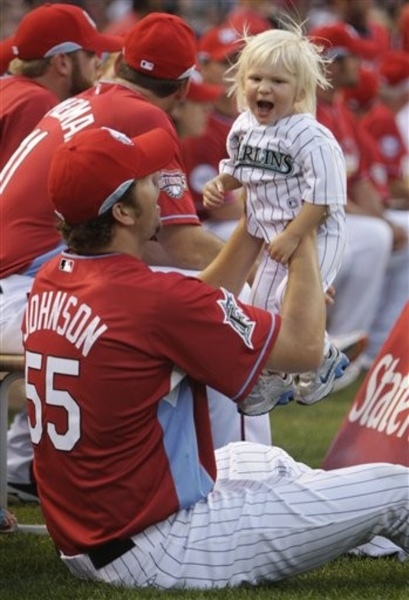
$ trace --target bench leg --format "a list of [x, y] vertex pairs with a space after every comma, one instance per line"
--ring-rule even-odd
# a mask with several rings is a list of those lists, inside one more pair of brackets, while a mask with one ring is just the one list
[[24, 373], [20, 372], [11, 372], [4, 377], [0, 384], [0, 506], [7, 509], [7, 442], [8, 420], [8, 399], [9, 389], [12, 383], [18, 379], [24, 378]]
[[[24, 377], [24, 372], [9, 372], [3, 379], [0, 384], [0, 506], [7, 509], [7, 442], [8, 420], [8, 395], [11, 384], [15, 381]], [[48, 532], [45, 525], [38, 524], [22, 524], [18, 523], [16, 531], [19, 532], [46, 535]]]

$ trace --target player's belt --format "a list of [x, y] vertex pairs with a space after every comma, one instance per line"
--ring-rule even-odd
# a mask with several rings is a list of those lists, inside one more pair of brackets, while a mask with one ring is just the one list
[[135, 546], [135, 544], [131, 538], [122, 540], [118, 539], [112, 540], [104, 544], [97, 546], [90, 550], [87, 553], [94, 567], [98, 570], [106, 566], [124, 554]]

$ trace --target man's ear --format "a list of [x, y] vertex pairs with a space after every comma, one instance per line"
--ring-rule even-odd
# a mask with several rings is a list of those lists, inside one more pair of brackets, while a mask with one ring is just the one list
[[133, 207], [120, 202], [116, 202], [111, 209], [114, 219], [123, 225], [127, 226], [135, 224], [135, 212]]
[[190, 80], [186, 79], [175, 94], [176, 99], [180, 101], [184, 101], [186, 98], [187, 94], [190, 84]]
[[123, 55], [122, 52], [119, 52], [115, 58], [113, 66], [113, 71], [115, 76], [119, 75], [118, 74], [120, 63], [122, 59]]
[[70, 58], [68, 54], [60, 53], [53, 56], [50, 61], [53, 68], [56, 72], [60, 75], [66, 76], [70, 74], [72, 70], [72, 61], [71, 56]]

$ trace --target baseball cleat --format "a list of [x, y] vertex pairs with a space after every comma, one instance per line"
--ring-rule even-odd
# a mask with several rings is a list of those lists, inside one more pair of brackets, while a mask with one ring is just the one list
[[335, 380], [342, 377], [346, 368], [349, 364], [349, 360], [346, 355], [341, 352], [336, 346], [331, 345], [328, 355], [324, 359], [320, 367], [317, 371], [306, 372], [299, 375], [296, 397], [297, 403], [307, 405], [313, 404], [325, 398], [333, 389]]

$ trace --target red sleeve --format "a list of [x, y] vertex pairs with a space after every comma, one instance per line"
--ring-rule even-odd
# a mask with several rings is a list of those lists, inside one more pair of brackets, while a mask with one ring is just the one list
[[158, 202], [161, 210], [160, 216], [163, 225], [180, 225], [187, 224], [200, 225], [199, 218], [191, 195], [187, 183], [187, 179], [181, 159], [180, 155], [176, 155], [172, 162], [161, 171], [161, 176], [159, 182], [160, 194]]
[[174, 126], [169, 117], [166, 113], [147, 103], [141, 104], [145, 108], [141, 112], [141, 119], [144, 123], [143, 128], [145, 132], [155, 127], [161, 127], [168, 130], [174, 139], [177, 150], [172, 160], [161, 172], [159, 183], [160, 195], [158, 201], [161, 212], [161, 221], [164, 226], [173, 225], [183, 225], [187, 224], [200, 225], [199, 218], [196, 211], [195, 205], [188, 187], [180, 140], [177, 134]]
[[[236, 297], [222, 288], [216, 290], [195, 278], [184, 279], [180, 286], [180, 276], [171, 275], [170, 283], [164, 291], [158, 311], [158, 326], [155, 333], [155, 339], [158, 351], [165, 354], [191, 377], [216, 389], [237, 402], [245, 398], [254, 386], [259, 375], [270, 353], [278, 334], [281, 322], [279, 316], [273, 316], [264, 310], [241, 303]], [[172, 315], [172, 319], [163, 319], [163, 314]]]

